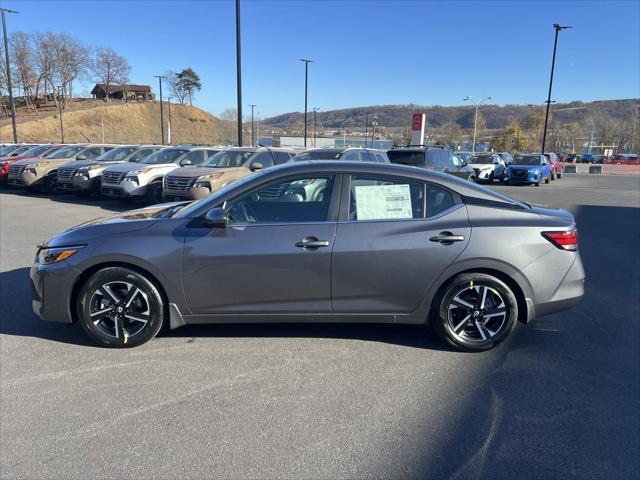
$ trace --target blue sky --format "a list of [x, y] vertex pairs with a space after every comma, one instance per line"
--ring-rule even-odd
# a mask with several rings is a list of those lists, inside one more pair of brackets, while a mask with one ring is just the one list
[[[553, 99], [558, 101], [610, 99], [640, 97], [640, 1], [571, 2], [557, 1], [518, 2], [494, 1], [439, 2], [417, 1], [296, 1], [242, 0], [243, 107], [254, 102], [262, 117], [303, 109], [304, 68], [299, 58], [310, 58], [309, 109], [316, 106], [324, 110], [365, 105], [403, 103], [458, 105], [464, 96], [492, 95], [497, 103], [542, 103], [545, 99], [553, 42], [553, 23], [570, 24], [576, 28], [560, 33]], [[157, 85], [154, 74], [191, 67], [200, 74], [204, 89], [196, 96], [196, 104], [214, 114], [235, 105], [235, 3], [231, 1], [28, 1], [2, 0], [1, 5], [21, 12], [7, 17], [9, 30], [69, 32], [91, 46], [110, 46], [128, 59], [132, 67], [130, 82]]]

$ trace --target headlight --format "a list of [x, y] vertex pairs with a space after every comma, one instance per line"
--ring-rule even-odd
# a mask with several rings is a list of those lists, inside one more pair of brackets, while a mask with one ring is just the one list
[[84, 246], [80, 245], [78, 246], [45, 248], [40, 249], [38, 253], [38, 263], [43, 264], [51, 264], [59, 262], [64, 260], [70, 257], [79, 251]]
[[84, 174], [92, 170], [102, 167], [102, 165], [100, 164], [95, 164], [93, 165], [85, 166], [78, 169], [76, 174]]
[[204, 188], [211, 189], [210, 183], [205, 181], [197, 181], [194, 185], [195, 188]]
[[139, 178], [136, 176], [129, 176], [129, 174], [126, 176], [125, 176], [124, 180], [132, 182], [138, 185], [140, 184], [139, 182]]
[[128, 175], [125, 176], [134, 176], [146, 173], [152, 170], [152, 168], [148, 167], [141, 169], [132, 171], [126, 174]]

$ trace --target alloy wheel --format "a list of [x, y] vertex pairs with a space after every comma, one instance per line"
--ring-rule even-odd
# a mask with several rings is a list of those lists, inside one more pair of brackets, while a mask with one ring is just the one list
[[151, 317], [150, 305], [148, 295], [133, 284], [122, 281], [111, 281], [103, 284], [92, 293], [89, 304], [89, 314], [90, 320], [98, 331], [106, 336], [121, 340], [125, 343], [131, 338], [136, 337], [144, 330]]
[[490, 286], [480, 284], [463, 288], [457, 291], [450, 301], [447, 307], [447, 323], [452, 335], [461, 341], [479, 344], [493, 341], [502, 331], [508, 323], [509, 308], [500, 292], [496, 289]]

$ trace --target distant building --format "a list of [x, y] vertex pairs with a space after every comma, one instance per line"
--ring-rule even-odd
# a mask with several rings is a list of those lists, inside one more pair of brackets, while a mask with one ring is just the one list
[[147, 85], [132, 85], [134, 84], [109, 85], [107, 93], [107, 86], [104, 84], [96, 84], [91, 93], [94, 98], [99, 99], [112, 99], [128, 101], [140, 101], [153, 100], [154, 98], [153, 93], [151, 93], [151, 87]]

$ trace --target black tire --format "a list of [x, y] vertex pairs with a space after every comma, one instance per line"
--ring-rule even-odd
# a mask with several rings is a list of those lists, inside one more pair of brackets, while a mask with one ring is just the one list
[[[518, 317], [518, 310], [517, 299], [509, 286], [496, 277], [482, 273], [465, 273], [456, 276], [442, 289], [439, 295], [434, 301], [431, 318], [431, 324], [439, 336], [452, 346], [463, 351], [481, 351], [493, 348], [506, 338], [514, 327]], [[469, 309], [461, 304], [457, 303], [462, 295], [474, 309]], [[485, 290], [485, 305], [480, 304]], [[485, 326], [482, 332], [479, 323]], [[466, 321], [468, 314], [470, 319]]]
[[535, 182], [534, 184], [537, 188], [538, 186], [539, 188], [540, 184], [539, 182]]
[[78, 321], [89, 337], [100, 346], [123, 348], [134, 347], [142, 344], [155, 337], [162, 327], [166, 314], [166, 305], [157, 287], [145, 276], [135, 271], [122, 267], [107, 267], [91, 275], [80, 289], [75, 305]]
[[544, 182], [545, 184], [549, 184], [550, 180], [550, 176], [549, 176], [545, 178]]
[[44, 189], [43, 187], [44, 192], [51, 194], [56, 195], [60, 193], [60, 191], [57, 186], [57, 172], [53, 172], [48, 174], [45, 179], [44, 184]]
[[152, 204], [156, 204], [163, 203], [162, 192], [163, 191], [162, 186], [162, 182], [155, 182], [148, 185], [146, 191], [146, 199], [148, 203]]
[[555, 178], [555, 174], [553, 171], [551, 174], [550, 180], [553, 181], [554, 181], [556, 177]]
[[557, 179], [561, 179], [562, 177], [562, 173], [560, 172], [558, 172], [556, 177]]

